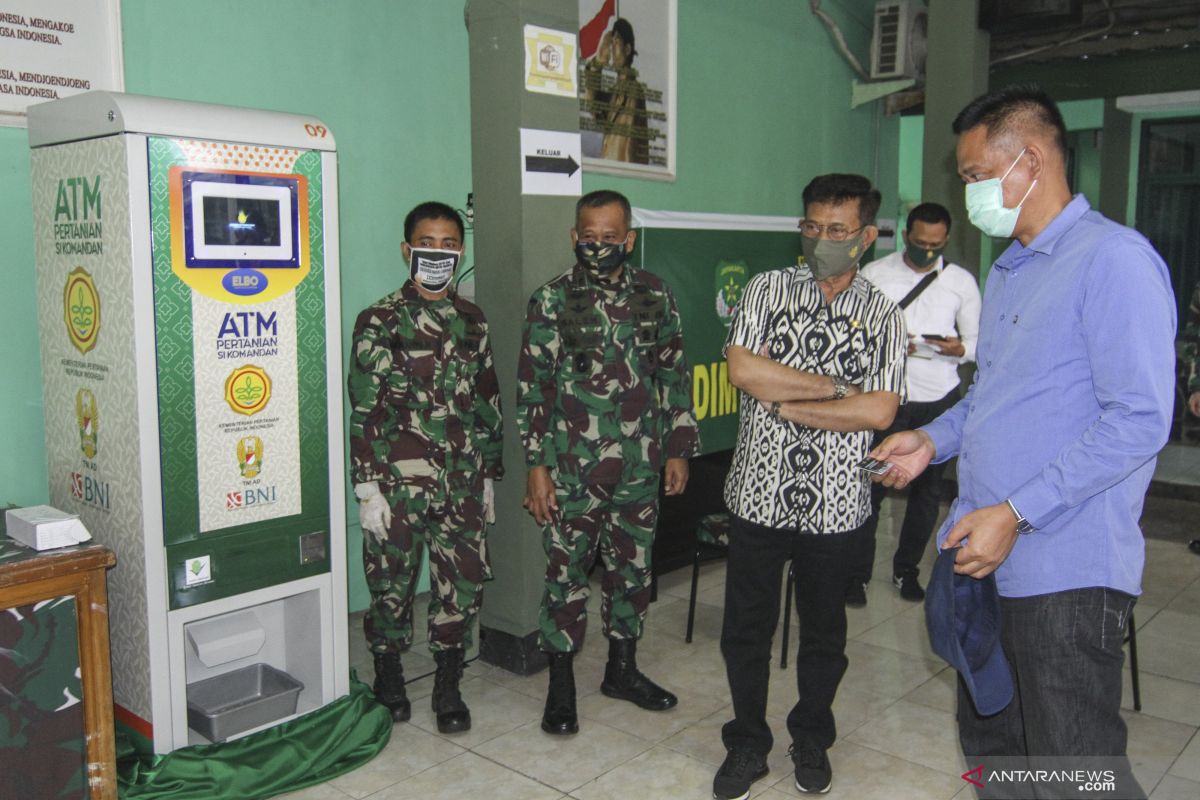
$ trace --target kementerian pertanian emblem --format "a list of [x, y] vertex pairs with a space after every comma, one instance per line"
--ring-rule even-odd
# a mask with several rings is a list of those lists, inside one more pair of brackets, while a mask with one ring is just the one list
[[227, 378], [224, 385], [224, 399], [231, 409], [237, 413], [249, 416], [253, 415], [265, 408], [271, 398], [271, 380], [264, 369], [251, 365], [243, 365], [234, 369]]
[[101, 308], [99, 294], [91, 275], [81, 267], [77, 267], [69, 273], [64, 290], [64, 305], [63, 316], [70, 340], [74, 347], [85, 354], [96, 346], [101, 320]]
[[237, 455], [240, 473], [243, 478], [248, 480], [257, 477], [261, 470], [263, 451], [263, 441], [255, 435], [239, 438], [237, 446]]
[[720, 261], [716, 268], [715, 275], [716, 313], [724, 325], [729, 326], [747, 281], [748, 269], [746, 263], [742, 261]]
[[82, 388], [77, 391], [75, 402], [76, 415], [80, 438], [80, 448], [85, 457], [89, 459], [95, 458], [98, 448], [98, 432], [97, 423], [98, 419], [96, 399], [92, 391], [86, 388]]

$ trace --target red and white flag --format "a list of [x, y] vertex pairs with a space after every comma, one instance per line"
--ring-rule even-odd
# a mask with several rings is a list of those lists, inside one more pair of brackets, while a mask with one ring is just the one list
[[579, 43], [579, 54], [581, 59], [587, 59], [593, 57], [597, 52], [604, 33], [608, 28], [610, 23], [617, 15], [616, 0], [604, 0], [603, 4], [597, 13], [586, 23], [581, 26], [578, 39]]

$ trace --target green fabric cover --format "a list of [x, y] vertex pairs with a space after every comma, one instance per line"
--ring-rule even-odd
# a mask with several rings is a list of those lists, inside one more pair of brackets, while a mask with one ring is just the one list
[[392, 720], [388, 710], [375, 702], [370, 687], [353, 677], [349, 694], [309, 714], [234, 741], [186, 747], [165, 755], [135, 752], [129, 740], [118, 737], [119, 796], [122, 800], [168, 798], [175, 800], [261, 800], [323, 782], [362, 766], [386, 746], [391, 734]]

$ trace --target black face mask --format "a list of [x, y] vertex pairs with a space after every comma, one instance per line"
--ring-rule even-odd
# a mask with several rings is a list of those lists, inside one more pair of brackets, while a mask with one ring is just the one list
[[906, 243], [905, 254], [909, 261], [919, 269], [923, 269], [934, 263], [941, 255], [944, 248], [929, 249], [910, 243]]
[[411, 247], [409, 263], [411, 279], [426, 290], [435, 293], [447, 288], [455, 273], [460, 257], [459, 251], [435, 248]]
[[624, 240], [618, 244], [608, 244], [600, 242], [578, 241], [575, 245], [575, 253], [578, 263], [585, 267], [594, 277], [605, 278], [618, 269], [626, 261], [628, 254]]

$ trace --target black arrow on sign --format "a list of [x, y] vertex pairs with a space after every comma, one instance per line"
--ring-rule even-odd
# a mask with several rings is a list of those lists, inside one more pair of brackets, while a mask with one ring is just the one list
[[525, 156], [525, 163], [526, 171], [531, 172], [556, 173], [565, 173], [569, 178], [580, 167], [569, 154], [566, 158], [538, 156]]

